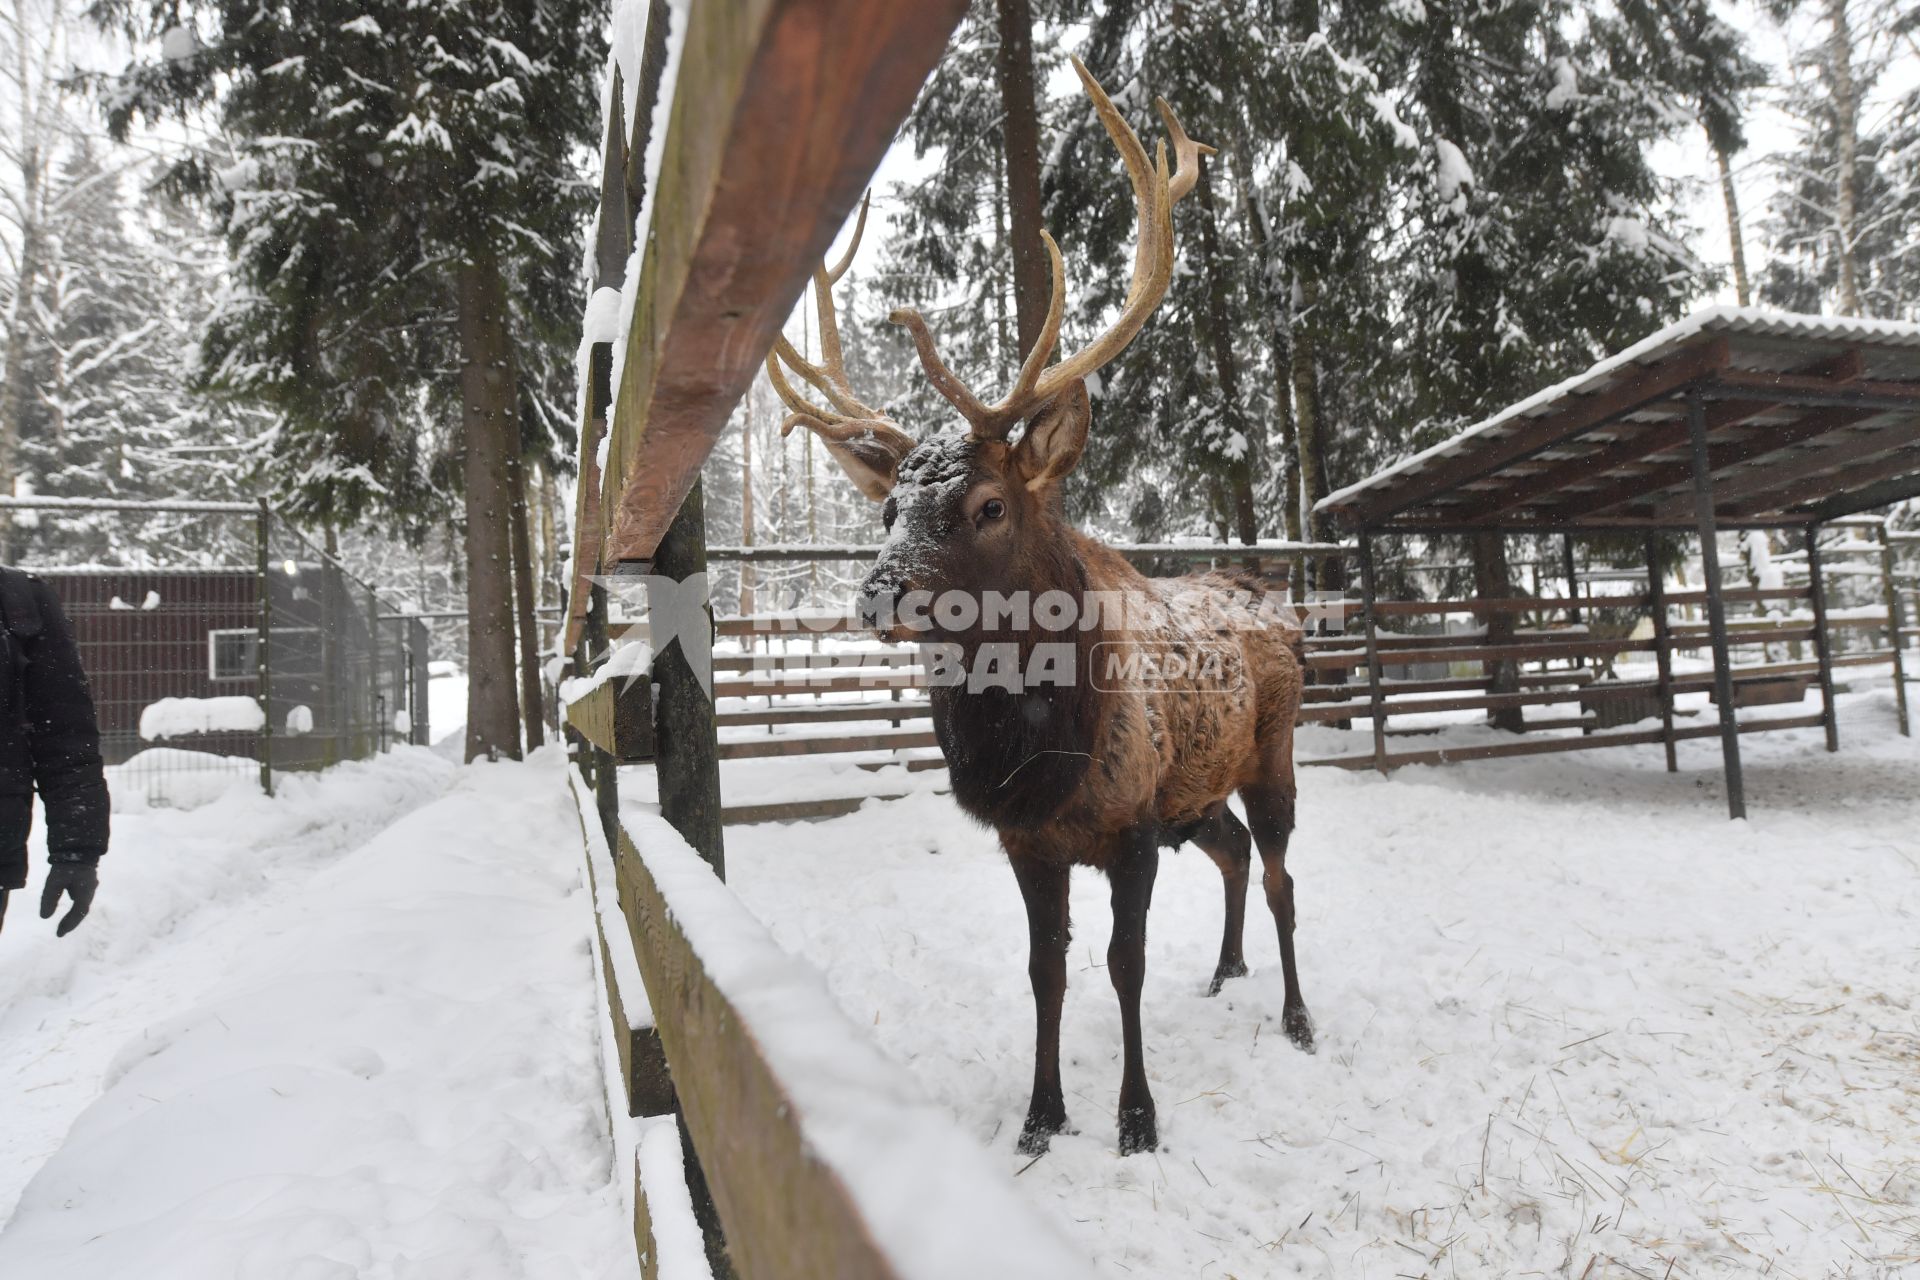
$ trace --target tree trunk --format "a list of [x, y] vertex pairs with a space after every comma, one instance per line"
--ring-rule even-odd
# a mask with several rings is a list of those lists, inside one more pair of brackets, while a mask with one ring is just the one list
[[1850, 316], [1864, 316], [1856, 265], [1857, 215], [1856, 165], [1858, 138], [1858, 98], [1852, 65], [1853, 49], [1847, 0], [1828, 0], [1828, 15], [1831, 26], [1828, 55], [1836, 123], [1838, 154], [1836, 231], [1838, 242], [1842, 314]]
[[1211, 165], [1202, 159], [1196, 193], [1200, 209], [1202, 259], [1207, 280], [1207, 325], [1209, 342], [1229, 424], [1243, 442], [1239, 456], [1227, 459], [1224, 474], [1223, 514], [1239, 541], [1250, 544], [1258, 540], [1258, 523], [1253, 484], [1255, 443], [1251, 430], [1242, 413], [1238, 363], [1233, 348], [1225, 265], [1220, 254], [1217, 213], [1211, 182]]
[[541, 500], [540, 521], [541, 573], [537, 604], [562, 604], [565, 580], [561, 567], [557, 514], [559, 499], [553, 475], [548, 466], [540, 468], [540, 490]]
[[515, 678], [509, 464], [517, 427], [513, 404], [504, 287], [495, 259], [483, 257], [461, 264], [457, 275], [462, 402], [462, 473], [465, 491], [469, 685], [465, 757], [520, 757]]
[[[1302, 476], [1302, 508], [1306, 535], [1310, 541], [1325, 542], [1333, 539], [1326, 517], [1313, 509], [1328, 494], [1327, 431], [1323, 417], [1317, 378], [1316, 344], [1311, 326], [1303, 322], [1318, 303], [1318, 284], [1311, 277], [1297, 277], [1293, 324], [1291, 328], [1291, 364], [1294, 410]], [[1320, 560], [1319, 589], [1329, 591], [1341, 589], [1345, 583], [1344, 566], [1337, 557]]]
[[1260, 310], [1269, 343], [1274, 381], [1274, 399], [1281, 430], [1281, 455], [1277, 461], [1278, 487], [1282, 497], [1282, 532], [1287, 541], [1299, 541], [1303, 537], [1299, 495], [1297, 432], [1290, 387], [1291, 359], [1287, 331], [1280, 314], [1281, 301], [1272, 295], [1275, 274], [1267, 225], [1252, 186], [1252, 168], [1246, 157], [1243, 140], [1235, 137], [1230, 154], [1235, 171], [1241, 216], [1258, 258], [1260, 273]]
[[1745, 307], [1750, 305], [1750, 290], [1747, 263], [1744, 250], [1742, 222], [1728, 154], [1722, 146], [1713, 146], [1728, 227], [1732, 269], [1738, 306]]
[[544, 746], [544, 713], [540, 663], [540, 641], [535, 609], [535, 567], [532, 554], [528, 512], [526, 466], [516, 428], [509, 457], [509, 513], [511, 548], [514, 572], [516, 628], [519, 636], [521, 711], [527, 749], [532, 750]]
[[1039, 144], [1032, 51], [1032, 22], [1028, 0], [996, 0], [999, 41], [997, 67], [1003, 110], [1002, 130], [1005, 147], [1017, 332], [1021, 360], [1030, 352], [1044, 324], [1050, 295], [1050, 270], [1040, 233], [1042, 229]]
[[[1504, 536], [1496, 531], [1473, 534], [1472, 553], [1476, 597], [1485, 600], [1505, 600], [1513, 595], [1509, 573]], [[1490, 680], [1490, 693], [1518, 692], [1518, 664], [1509, 659], [1485, 663]], [[1486, 643], [1491, 646], [1513, 643], [1516, 617], [1507, 611], [1487, 615]], [[1518, 707], [1496, 709], [1489, 714], [1489, 723], [1495, 728], [1512, 732], [1521, 731], [1524, 713]]]

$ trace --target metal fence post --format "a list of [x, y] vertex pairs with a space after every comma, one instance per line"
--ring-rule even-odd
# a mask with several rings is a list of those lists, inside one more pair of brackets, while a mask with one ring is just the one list
[[1714, 673], [1715, 694], [1717, 698], [1729, 812], [1731, 818], [1745, 818], [1744, 782], [1721, 577], [1718, 556], [1717, 527], [1712, 485], [1712, 471], [1702, 395], [1696, 387], [1686, 394], [1695, 513], [1700, 543]]
[[262, 496], [258, 501], [257, 530], [257, 604], [258, 611], [256, 668], [263, 719], [260, 748], [260, 783], [266, 795], [273, 796], [272, 761], [273, 717], [270, 650], [271, 622], [270, 535], [272, 518], [267, 499]]
[[1648, 602], [1654, 629], [1658, 696], [1661, 710], [1663, 741], [1667, 772], [1678, 772], [1673, 716], [1674, 712], [1670, 630], [1664, 584], [1664, 572], [1659, 561], [1657, 536], [1649, 533], [1645, 541], [1648, 581]]
[[1883, 520], [1878, 531], [1885, 607], [1887, 612], [1887, 625], [1892, 654], [1892, 670], [1900, 730], [1903, 736], [1911, 736], [1903, 649], [1902, 614], [1896, 570], [1897, 565], [1892, 538], [1887, 522]]
[[1810, 596], [1813, 616], [1813, 634], [1822, 700], [1822, 722], [1828, 752], [1837, 752], [1839, 748], [1833, 687], [1831, 650], [1828, 629], [1825, 586], [1818, 544], [1819, 526], [1817, 522], [1808, 524], [1805, 531], [1808, 562]]
[[1376, 575], [1371, 532], [1363, 527], [1357, 534], [1362, 575], [1362, 589], [1368, 673], [1369, 712], [1372, 732], [1374, 765], [1377, 771], [1386, 773], [1386, 723], [1376, 623]]

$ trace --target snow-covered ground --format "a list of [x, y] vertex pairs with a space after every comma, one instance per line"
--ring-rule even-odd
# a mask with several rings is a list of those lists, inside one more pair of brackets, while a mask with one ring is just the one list
[[[1886, 686], [1842, 700], [1843, 754], [1827, 756], [1816, 729], [1745, 738], [1750, 821], [1726, 820], [1715, 741], [1682, 744], [1680, 775], [1666, 775], [1657, 747], [1402, 771], [1389, 779], [1331, 769], [1306, 770], [1291, 866], [1298, 884], [1303, 982], [1321, 1050], [1303, 1056], [1281, 1035], [1278, 948], [1256, 884], [1247, 918], [1251, 976], [1206, 999], [1220, 929], [1219, 875], [1194, 849], [1164, 856], [1151, 919], [1145, 1027], [1164, 1150], [1121, 1161], [1113, 1136], [1120, 1049], [1115, 999], [1102, 971], [1109, 924], [1104, 884], [1076, 872], [1074, 951], [1063, 1044], [1070, 1119], [1078, 1129], [1030, 1167], [1013, 1149], [1031, 1078], [1031, 1012], [1020, 896], [991, 835], [966, 823], [946, 796], [921, 794], [829, 822], [728, 829], [729, 880], [786, 946], [823, 967], [841, 1005], [973, 1131], [1107, 1274], [1157, 1276], [1483, 1276], [1914, 1275], [1920, 1263], [1920, 748], [1895, 734]], [[1303, 756], [1351, 752], [1334, 730], [1313, 730]]]
[[413, 1277], [629, 1277], [635, 1273], [630, 1226], [611, 1169], [577, 828], [557, 749], [526, 765], [455, 767], [433, 751], [408, 748], [316, 776], [283, 775], [274, 801], [241, 786], [202, 808], [119, 813], [93, 916], [70, 938], [57, 941], [26, 900], [15, 903], [0, 939], [0, 1275], [10, 1280]]
[[[1920, 1267], [1920, 750], [1895, 735], [1886, 685], [1864, 678], [1842, 702], [1843, 754], [1826, 755], [1816, 730], [1747, 738], [1749, 822], [1726, 822], [1714, 742], [1683, 743], [1677, 777], [1647, 748], [1371, 774], [1306, 770], [1292, 866], [1299, 884], [1301, 970], [1321, 1052], [1303, 1056], [1281, 1034], [1275, 937], [1256, 888], [1249, 912], [1250, 975], [1208, 1000], [1220, 915], [1218, 874], [1192, 849], [1165, 856], [1152, 919], [1145, 1020], [1164, 1150], [1123, 1160], [1113, 1150], [1120, 1036], [1103, 962], [1109, 921], [1103, 884], [1081, 875], [1065, 1042], [1071, 1133], [1031, 1166], [1012, 1149], [1030, 1080], [1031, 1021], [1020, 898], [994, 842], [916, 774], [911, 797], [829, 822], [728, 829], [729, 881], [783, 944], [821, 967], [839, 1004], [990, 1152], [1104, 1274], [1116, 1276], [1904, 1275]], [[409, 750], [284, 782], [275, 801], [240, 785], [199, 808], [123, 812], [93, 919], [61, 941], [19, 901], [0, 944], [0, 1277], [623, 1277], [634, 1274], [629, 1222], [611, 1163], [577, 830], [556, 750], [525, 765], [456, 766], [434, 751]], [[772, 762], [740, 761], [732, 799], [786, 783]], [[1359, 734], [1304, 732], [1302, 755], [1342, 754]]]

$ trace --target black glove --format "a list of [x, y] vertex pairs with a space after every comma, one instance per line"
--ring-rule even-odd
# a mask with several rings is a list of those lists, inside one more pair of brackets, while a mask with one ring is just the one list
[[98, 885], [97, 858], [51, 864], [41, 897], [40, 914], [42, 919], [51, 918], [57, 909], [63, 893], [72, 897], [72, 906], [61, 919], [56, 929], [56, 937], [63, 937], [77, 927], [87, 916]]

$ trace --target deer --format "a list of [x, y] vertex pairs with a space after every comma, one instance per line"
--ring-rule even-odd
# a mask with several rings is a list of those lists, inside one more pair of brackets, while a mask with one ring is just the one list
[[[1284, 970], [1283, 1030], [1298, 1048], [1313, 1052], [1313, 1024], [1301, 995], [1294, 950], [1294, 885], [1285, 863], [1295, 817], [1293, 734], [1303, 684], [1300, 630], [1257, 613], [1248, 575], [1221, 571], [1150, 580], [1113, 549], [1067, 524], [1061, 490], [1087, 443], [1092, 411], [1087, 381], [1129, 344], [1164, 298], [1174, 268], [1173, 206], [1195, 185], [1205, 146], [1188, 138], [1164, 98], [1154, 103], [1172, 141], [1178, 168], [1169, 176], [1165, 141], [1150, 162], [1139, 138], [1077, 57], [1073, 66], [1129, 176], [1139, 224], [1131, 283], [1118, 319], [1084, 348], [1050, 365], [1060, 335], [1065, 296], [1064, 259], [1051, 234], [1041, 232], [1051, 268], [1051, 299], [1043, 329], [1002, 400], [988, 405], [946, 367], [924, 317], [903, 307], [888, 316], [909, 333], [925, 375], [965, 425], [918, 439], [853, 393], [830, 292], [857, 252], [866, 205], [842, 261], [813, 273], [821, 361], [806, 361], [782, 336], [767, 356], [768, 379], [789, 411], [781, 431], [811, 430], [860, 492], [881, 505], [888, 540], [860, 587], [862, 618], [893, 641], [933, 634], [959, 651], [962, 668], [997, 646], [1026, 659], [1045, 644], [1067, 645], [1075, 678], [1020, 685], [936, 682], [929, 692], [933, 722], [958, 807], [996, 832], [1024, 899], [1036, 1027], [1032, 1094], [1016, 1147], [1038, 1157], [1068, 1125], [1061, 1080], [1060, 1029], [1067, 974], [1070, 868], [1085, 865], [1109, 880], [1113, 926], [1106, 966], [1120, 1005], [1124, 1060], [1116, 1123], [1121, 1156], [1158, 1149], [1158, 1124], [1143, 1054], [1140, 1007], [1145, 975], [1146, 922], [1161, 849], [1196, 844], [1224, 877], [1225, 925], [1209, 995], [1247, 971], [1242, 943], [1252, 852], [1257, 846]], [[892, 608], [913, 593], [1039, 598], [1055, 591], [1080, 602], [1127, 598], [1150, 605], [1141, 621], [1095, 610], [1070, 632], [1040, 632], [1006, 612], [965, 625], [935, 616], [910, 627]], [[1190, 676], [1126, 683], [1098, 679], [1101, 651], [1121, 661], [1154, 647], [1214, 673], [1205, 687]], [[783, 364], [827, 403], [803, 395], [786, 379]], [[1236, 793], [1247, 811], [1244, 824], [1227, 803]]]

